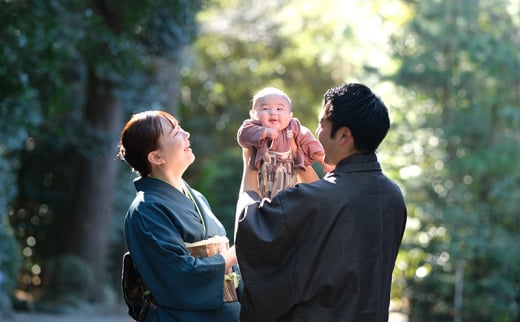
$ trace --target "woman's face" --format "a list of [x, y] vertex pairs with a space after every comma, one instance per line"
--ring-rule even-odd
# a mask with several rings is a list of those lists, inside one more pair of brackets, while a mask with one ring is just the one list
[[162, 166], [167, 168], [170, 170], [179, 171], [182, 173], [194, 162], [195, 156], [190, 148], [189, 133], [181, 128], [179, 124], [175, 126], [167, 120], [163, 118], [161, 121], [163, 132], [158, 141], [158, 150], [160, 155], [164, 162]]
[[260, 121], [264, 127], [272, 128], [279, 131], [287, 127], [292, 116], [291, 108], [287, 99], [279, 95], [273, 94], [257, 99], [251, 113], [252, 119]]

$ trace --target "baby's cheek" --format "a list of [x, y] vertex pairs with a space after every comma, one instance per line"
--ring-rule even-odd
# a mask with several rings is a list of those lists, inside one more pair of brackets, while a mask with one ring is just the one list
[[290, 122], [290, 118], [286, 118], [282, 120], [280, 120], [280, 128], [283, 129], [287, 128], [289, 126]]

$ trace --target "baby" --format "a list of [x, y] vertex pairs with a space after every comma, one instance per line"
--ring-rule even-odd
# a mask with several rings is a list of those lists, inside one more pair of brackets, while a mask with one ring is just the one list
[[319, 179], [311, 166], [314, 161], [319, 161], [327, 172], [334, 168], [324, 162], [324, 149], [308, 128], [304, 127], [296, 118], [292, 118], [291, 99], [282, 91], [273, 87], [266, 87], [254, 95], [249, 119], [245, 120], [239, 129], [237, 135], [237, 140], [241, 147], [251, 149], [250, 158], [247, 162], [249, 168], [259, 171], [257, 177], [259, 193], [263, 197], [271, 198], [281, 190], [295, 185], [299, 182], [311, 182]]

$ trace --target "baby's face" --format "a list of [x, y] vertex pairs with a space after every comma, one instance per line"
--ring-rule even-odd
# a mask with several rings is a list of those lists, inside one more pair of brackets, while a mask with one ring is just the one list
[[278, 131], [282, 130], [288, 126], [292, 115], [291, 108], [287, 99], [282, 96], [273, 94], [257, 99], [251, 112], [251, 118], [260, 121], [264, 127], [273, 128]]

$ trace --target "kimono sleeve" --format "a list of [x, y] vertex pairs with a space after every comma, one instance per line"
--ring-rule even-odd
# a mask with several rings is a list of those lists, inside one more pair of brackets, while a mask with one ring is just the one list
[[257, 193], [247, 192], [240, 196], [238, 205], [246, 205], [240, 214], [235, 244], [238, 261], [244, 283], [244, 289], [241, 301], [241, 320], [248, 321], [274, 321], [288, 312], [295, 303], [296, 296], [294, 271], [295, 255], [294, 244], [287, 230], [283, 215], [284, 210], [280, 200], [275, 197], [271, 204], [267, 198], [260, 202]]

